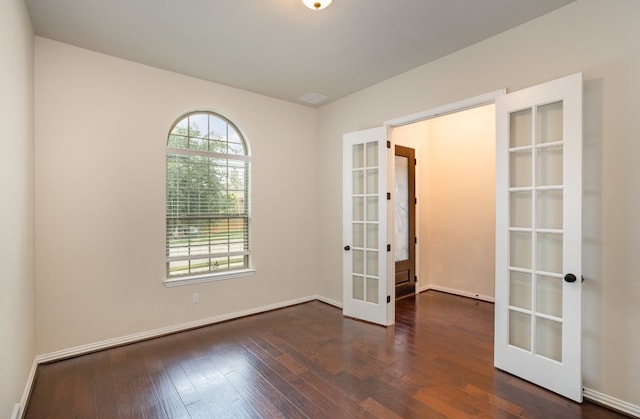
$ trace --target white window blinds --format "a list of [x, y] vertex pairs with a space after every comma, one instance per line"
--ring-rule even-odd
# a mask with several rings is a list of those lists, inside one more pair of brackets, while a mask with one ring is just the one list
[[166, 161], [167, 167], [166, 236], [167, 278], [194, 276], [250, 268], [249, 228], [250, 224], [250, 160], [247, 144], [233, 124], [219, 115], [208, 112], [198, 112], [185, 115], [175, 124], [169, 135]]

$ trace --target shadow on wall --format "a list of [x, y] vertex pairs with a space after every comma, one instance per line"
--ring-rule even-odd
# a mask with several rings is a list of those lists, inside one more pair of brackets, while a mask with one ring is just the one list
[[583, 377], [585, 387], [592, 387], [591, 383], [601, 383], [602, 335], [602, 282], [603, 278], [602, 259], [602, 233], [603, 131], [603, 82], [601, 78], [585, 81], [583, 88], [583, 230], [583, 275], [585, 279], [583, 286], [582, 321], [583, 348], [589, 348], [589, 352], [583, 351]]

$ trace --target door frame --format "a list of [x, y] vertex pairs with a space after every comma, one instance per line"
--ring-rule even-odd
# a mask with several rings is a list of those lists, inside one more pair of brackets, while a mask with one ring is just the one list
[[[447, 115], [456, 113], [491, 104], [495, 104], [497, 98], [507, 94], [507, 88], [492, 91], [479, 95], [458, 101], [449, 103], [422, 111], [404, 116], [385, 121], [383, 125], [387, 130], [387, 136], [393, 149], [396, 145], [392, 133], [393, 128], [404, 126]], [[389, 185], [395, 185], [395, 166], [393, 160], [388, 167]], [[395, 235], [392, 231], [389, 235], [392, 252], [391, 259], [395, 261]], [[387, 215], [387, 226], [395, 226], [395, 217], [393, 211], [389, 211]], [[420, 239], [416, 247], [416, 273], [419, 273], [420, 262], [419, 251]], [[420, 282], [420, 277], [416, 289], [416, 293], [422, 292], [428, 289], [425, 285], [424, 281]], [[395, 312], [395, 293], [392, 298], [390, 311]], [[419, 226], [419, 212], [416, 208], [416, 226]], [[389, 287], [394, 287], [395, 281], [388, 278]], [[418, 189], [419, 176], [416, 173], [416, 192]], [[395, 197], [391, 196], [391, 201], [392, 209], [395, 204]], [[493, 141], [497, 141], [497, 136]], [[422, 199], [418, 199], [419, 204]]]
[[497, 97], [507, 95], [507, 88], [496, 90], [469, 98], [435, 107], [427, 110], [396, 118], [386, 121], [382, 124], [389, 130], [398, 127], [435, 118], [441, 116], [495, 103]]

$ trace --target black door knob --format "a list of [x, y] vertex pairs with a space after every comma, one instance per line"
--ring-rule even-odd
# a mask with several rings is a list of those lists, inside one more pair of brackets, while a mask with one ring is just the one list
[[571, 273], [569, 273], [565, 275], [564, 278], [565, 281], [571, 283], [575, 282], [577, 279], [575, 275]]
[[346, 251], [349, 251], [350, 250], [350, 246], [348, 245], [344, 247], [345, 252]]

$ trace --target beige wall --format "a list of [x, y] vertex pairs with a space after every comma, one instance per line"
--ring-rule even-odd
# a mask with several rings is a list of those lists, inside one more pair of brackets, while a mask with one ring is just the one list
[[416, 191], [418, 199], [418, 267], [419, 289], [432, 288], [446, 289], [463, 293], [493, 298], [494, 294], [495, 222], [495, 105], [489, 105], [400, 127], [393, 130], [394, 142], [415, 148], [418, 162]]
[[34, 357], [34, 281], [33, 180], [33, 33], [24, 2], [19, 0], [0, 1], [0, 54], [2, 61], [0, 68], [0, 127], [2, 127], [0, 159], [0, 218], [2, 222], [2, 232], [0, 236], [0, 250], [2, 271], [0, 281], [0, 417], [9, 417], [15, 403], [19, 403]]
[[586, 387], [640, 406], [640, 335], [637, 324], [640, 313], [640, 261], [636, 254], [640, 246], [640, 223], [636, 222], [640, 209], [640, 178], [637, 174], [640, 139], [640, 50], [636, 42], [640, 37], [640, 2], [633, 0], [606, 2], [599, 0], [580, 0], [519, 27], [337, 101], [319, 109], [318, 198], [322, 208], [318, 213], [321, 293], [331, 298], [341, 299], [341, 147], [343, 133], [381, 125], [384, 121], [505, 87], [512, 91], [577, 72], [584, 73], [584, 243], [583, 356], [584, 383]]
[[[110, 57], [41, 38], [36, 38], [35, 67], [36, 115], [35, 183], [36, 187], [36, 349], [41, 354], [313, 295], [316, 291], [316, 215], [315, 164], [316, 112], [309, 108]], [[165, 146], [169, 128], [180, 115], [192, 110], [213, 110], [234, 121], [250, 143], [253, 157], [252, 234], [255, 276], [172, 288], [164, 287]], [[200, 293], [200, 304], [192, 304], [192, 293]]]

